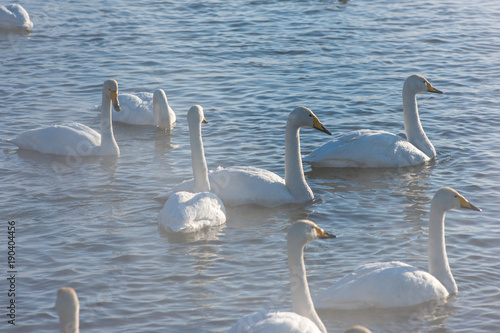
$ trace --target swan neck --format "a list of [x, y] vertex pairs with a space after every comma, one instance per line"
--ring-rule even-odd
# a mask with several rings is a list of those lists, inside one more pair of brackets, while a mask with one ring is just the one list
[[288, 119], [286, 127], [285, 146], [285, 182], [286, 186], [294, 198], [295, 198], [301, 201], [309, 201], [314, 198], [313, 194], [305, 179], [302, 163], [300, 145], [300, 137], [299, 133], [300, 127], [293, 123], [292, 119]]
[[115, 140], [113, 131], [112, 122], [112, 109], [111, 100], [103, 89], [102, 98], [102, 103], [100, 124], [101, 138], [101, 151], [106, 152], [114, 152], [118, 151], [118, 146]]
[[208, 176], [208, 170], [204, 152], [201, 130], [201, 123], [193, 124], [189, 123], [190, 135], [190, 141], [192, 162], [193, 174], [195, 186], [197, 192], [210, 192], [210, 186]]
[[429, 221], [428, 248], [428, 257], [429, 273], [439, 280], [448, 291], [450, 294], [457, 293], [457, 286], [449, 266], [445, 242], [445, 232], [444, 227], [445, 211], [431, 204], [431, 208]]
[[75, 313], [67, 314], [60, 316], [60, 323], [61, 333], [79, 333], [79, 314], [77, 310]]
[[153, 98], [153, 108], [155, 120], [157, 126], [163, 129], [171, 129], [173, 121], [170, 112], [167, 100], [163, 98]]
[[431, 159], [437, 154], [434, 147], [426, 135], [421, 124], [419, 116], [416, 95], [417, 94], [413, 92], [406, 86], [403, 87], [403, 106], [404, 124], [407, 140]]
[[314, 322], [322, 332], [326, 333], [326, 328], [316, 312], [311, 297], [307, 280], [303, 254], [304, 245], [298, 244], [295, 242], [288, 242], [287, 251], [288, 249], [288, 261], [290, 280], [290, 285], [292, 300], [292, 306], [293, 312], [308, 318]]

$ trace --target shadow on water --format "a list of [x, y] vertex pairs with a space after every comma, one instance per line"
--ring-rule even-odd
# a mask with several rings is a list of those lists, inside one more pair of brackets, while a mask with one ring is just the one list
[[[311, 179], [316, 179], [320, 178], [328, 180], [337, 180], [343, 184], [346, 182], [351, 183], [353, 188], [359, 187], [368, 188], [393, 188], [395, 184], [402, 188], [417, 184], [426, 180], [437, 163], [435, 160], [425, 164], [415, 166], [395, 168], [313, 168], [305, 174]], [[335, 183], [330, 183], [331, 187], [335, 186]]]
[[181, 232], [169, 232], [159, 225], [158, 224], [158, 229], [160, 236], [168, 239], [169, 243], [192, 243], [200, 241], [205, 241], [216, 240], [221, 236], [222, 232], [226, 225], [215, 226], [211, 227], [204, 228], [201, 230], [194, 232], [185, 233]]
[[[444, 333], [450, 331], [445, 328], [445, 324], [449, 317], [455, 313], [455, 309], [453, 305], [456, 296], [450, 296], [446, 303], [442, 301], [432, 301], [414, 306], [410, 307], [385, 309], [376, 309], [378, 308], [359, 310], [317, 310], [323, 321], [327, 322], [329, 327], [333, 327], [341, 325], [349, 325], [361, 324], [369, 328], [374, 332], [384, 331], [385, 332], [414, 332], [413, 328], [416, 326], [428, 325], [427, 331]], [[395, 330], [391, 331], [391, 325]], [[407, 330], [401, 329], [407, 326]]]
[[156, 153], [164, 155], [169, 151], [177, 147], [171, 144], [172, 137], [176, 131], [175, 124], [171, 130], [167, 130], [151, 125], [132, 125], [124, 123], [113, 123], [115, 135], [121, 139], [121, 138], [126, 136], [126, 140], [121, 140], [117, 139], [118, 144], [123, 151], [122, 147], [128, 147], [129, 143], [134, 144], [144, 142], [149, 145], [151, 141], [151, 138], [154, 138], [154, 149]]
[[18, 149], [17, 154], [21, 159], [27, 162], [36, 164], [37, 166], [44, 165], [53, 170], [56, 176], [59, 178], [71, 173], [76, 169], [86, 165], [94, 165], [98, 164], [101, 169], [112, 176], [115, 174], [119, 157], [115, 156], [68, 156], [48, 154], [28, 150]]

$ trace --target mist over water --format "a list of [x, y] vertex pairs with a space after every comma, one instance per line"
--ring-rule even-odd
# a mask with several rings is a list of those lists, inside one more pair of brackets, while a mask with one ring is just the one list
[[[137, 1], [133, 3], [119, 0], [112, 3], [41, 1], [22, 1], [34, 24], [32, 34], [0, 31], [0, 139], [8, 139], [25, 130], [67, 122], [79, 122], [98, 130], [102, 83], [109, 78], [117, 79], [120, 93], [150, 92], [162, 87], [178, 119], [170, 135], [153, 127], [114, 123], [114, 133], [121, 152], [120, 158], [56, 157], [22, 150], [0, 141], [0, 212], [5, 249], [8, 221], [16, 221], [17, 315], [15, 328], [11, 328], [3, 314], [1, 332], [54, 332], [60, 328], [54, 305], [58, 288], [71, 285], [79, 295], [81, 332], [224, 332], [243, 316], [262, 309], [291, 310], [285, 234], [292, 222], [306, 217], [339, 238], [310, 244], [304, 252], [310, 290], [313, 296], [361, 264], [378, 261], [399, 260], [427, 270], [427, 225], [431, 198], [439, 187], [451, 186], [484, 211], [455, 210], [446, 215], [447, 253], [460, 292], [446, 303], [407, 310], [319, 313], [329, 332], [340, 332], [354, 324], [364, 324], [374, 332], [496, 332], [500, 324], [499, 201], [500, 179], [499, 125], [500, 65], [500, 4], [495, 1], [425, 1], [416, 3], [383, 1]], [[202, 104], [208, 124], [201, 126], [208, 167], [246, 165], [264, 168], [284, 177], [284, 140], [287, 115], [298, 105], [308, 106], [335, 137], [354, 129], [379, 129], [404, 135], [401, 92], [405, 78], [415, 72], [424, 76], [444, 95], [418, 94], [421, 123], [437, 151], [437, 160], [429, 165], [400, 169], [362, 170], [319, 170], [305, 165], [306, 178], [316, 197], [312, 203], [274, 208], [227, 207], [227, 225], [185, 237], [168, 235], [157, 227], [157, 215], [165, 203], [154, 198], [192, 175], [186, 113], [193, 104]], [[333, 138], [305, 127], [300, 131], [302, 154], [306, 154]], [[3, 256], [0, 306], [7, 307], [7, 255]]]

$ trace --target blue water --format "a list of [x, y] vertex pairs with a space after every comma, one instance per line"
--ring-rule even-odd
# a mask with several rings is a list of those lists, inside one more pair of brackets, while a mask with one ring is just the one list
[[[108, 1], [99, 2], [21, 1], [35, 25], [31, 34], [0, 32], [0, 139], [40, 126], [73, 121], [98, 129], [102, 82], [115, 77], [121, 92], [136, 93], [164, 89], [178, 120], [171, 136], [150, 126], [114, 125], [115, 136], [122, 153], [119, 159], [70, 159], [24, 151], [0, 141], [0, 209], [3, 249], [0, 290], [1, 332], [54, 332], [60, 328], [54, 306], [57, 289], [64, 285], [75, 288], [81, 301], [81, 332], [224, 332], [244, 315], [264, 309], [290, 310], [291, 306], [285, 246], [286, 229], [298, 218], [308, 218], [340, 237], [334, 240], [309, 244], [305, 257], [311, 291], [314, 295], [364, 262], [400, 260], [426, 269], [427, 225], [430, 198], [439, 187], [452, 186], [484, 212], [456, 211], [447, 213], [446, 236], [449, 261], [460, 292], [444, 306], [412, 312], [319, 313], [329, 332], [340, 332], [356, 322], [379, 332], [496, 332], [500, 324], [500, 226], [500, 152], [499, 121], [500, 71], [500, 4], [496, 1], [287, 1]], [[422, 125], [438, 152], [437, 161], [426, 166], [389, 170], [313, 170], [305, 165], [306, 177], [317, 199], [309, 205], [268, 209], [241, 207], [228, 209], [227, 225], [186, 238], [172, 237], [157, 229], [157, 216], [164, 203], [153, 198], [192, 175], [186, 113], [192, 104], [202, 104], [209, 124], [202, 126], [208, 167], [246, 165], [265, 168], [284, 176], [284, 126], [288, 114], [296, 105], [307, 105], [335, 136], [353, 129], [372, 128], [403, 134], [401, 91], [405, 78], [414, 73], [423, 74], [444, 95], [420, 94], [418, 98]], [[16, 221], [16, 327], [7, 324], [7, 221]], [[301, 130], [301, 147], [304, 155], [332, 138], [308, 128]]]

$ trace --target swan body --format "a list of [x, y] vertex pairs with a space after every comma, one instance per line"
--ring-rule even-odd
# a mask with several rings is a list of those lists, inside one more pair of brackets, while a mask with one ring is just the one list
[[9, 29], [23, 29], [27, 31], [31, 31], [33, 27], [33, 23], [30, 19], [28, 12], [19, 4], [11, 4], [7, 5], [0, 5], [0, 28]]
[[61, 333], [79, 333], [79, 303], [77, 295], [74, 289], [69, 287], [61, 287], [57, 293], [56, 306], [55, 306], [59, 316], [60, 321]]
[[224, 224], [226, 220], [226, 214], [224, 205], [221, 200], [214, 194], [210, 192], [210, 185], [207, 173], [208, 173], [201, 134], [201, 124], [207, 122], [204, 116], [203, 109], [200, 105], [196, 105], [190, 108], [187, 115], [190, 134], [190, 141], [194, 179], [195, 188], [194, 193], [182, 191], [171, 195], [158, 215], [159, 224], [168, 231], [177, 232], [194, 232], [210, 226], [216, 226]]
[[456, 208], [464, 208], [479, 211], [481, 210], [469, 203], [466, 199], [453, 189], [444, 187], [438, 190], [432, 199], [429, 222], [428, 256], [429, 266], [429, 273], [417, 268], [401, 262], [383, 262], [366, 264], [358, 267], [354, 271], [335, 283], [326, 290], [315, 297], [314, 301], [316, 308], [325, 309], [355, 309], [409, 307], [433, 300], [442, 300], [451, 294], [456, 294], [458, 289], [450, 269], [446, 252], [444, 236], [444, 220], [446, 211]]
[[361, 130], [351, 132], [318, 148], [305, 157], [303, 161], [317, 167], [354, 167], [359, 168], [382, 167], [404, 167], [422, 164], [437, 156], [435, 149], [422, 128], [418, 113], [416, 94], [423, 92], [443, 93], [431, 85], [422, 75], [411, 75], [406, 80], [403, 87], [403, 105], [404, 123], [407, 140], [389, 132], [377, 130]]
[[229, 331], [230, 333], [273, 332], [300, 332], [315, 333], [319, 332], [326, 333], [326, 329], [316, 312], [311, 298], [307, 281], [303, 255], [303, 251], [305, 246], [312, 241], [318, 239], [335, 238], [335, 236], [325, 232], [311, 221], [303, 220], [295, 223], [289, 230], [287, 236], [288, 263], [289, 269], [292, 298], [292, 306], [293, 312], [258, 312], [241, 318]]
[[[300, 154], [299, 128], [305, 126], [314, 128], [331, 135], [329, 131], [325, 128], [311, 110], [305, 107], [297, 107], [290, 113], [286, 127], [285, 158], [285, 179], [267, 170], [253, 167], [242, 167], [218, 168], [208, 174], [211, 190], [228, 206], [235, 206], [249, 204], [271, 207], [294, 203], [307, 203], [315, 198], [305, 179]], [[194, 184], [193, 180], [188, 180], [173, 188], [166, 196], [179, 191], [193, 192]]]
[[121, 108], [120, 112], [113, 112], [113, 121], [135, 125], [150, 125], [160, 127], [160, 128], [170, 130], [176, 121], [176, 115], [169, 105], [165, 92], [161, 89], [157, 89], [154, 94], [148, 93], [131, 94], [125, 93], [119, 95]]
[[14, 138], [6, 141], [13, 143], [22, 149], [32, 150], [47, 154], [51, 154], [73, 156], [97, 156], [102, 155], [115, 156], [119, 156], [120, 151], [113, 134], [113, 130], [111, 120], [111, 102], [116, 110], [120, 110], [120, 106], [117, 98], [118, 86], [116, 80], [108, 80], [104, 82], [102, 96], [103, 107], [101, 111], [101, 134], [83, 124], [75, 123], [57, 125], [36, 129], [26, 131], [19, 134]]
[[195, 232], [208, 227], [222, 225], [226, 222], [225, 208], [222, 202], [217, 196], [212, 193], [206, 192], [201, 193], [181, 192], [177, 192], [170, 197], [165, 204], [159, 215], [159, 222], [162, 227], [169, 231], [176, 232]]
[[234, 326], [227, 333], [277, 333], [281, 332], [292, 333], [322, 333], [322, 332], [315, 323], [308, 318], [292, 312], [284, 312], [260, 311], [262, 312], [257, 312], [244, 317]]

